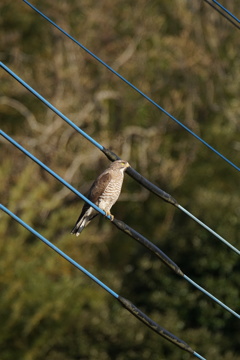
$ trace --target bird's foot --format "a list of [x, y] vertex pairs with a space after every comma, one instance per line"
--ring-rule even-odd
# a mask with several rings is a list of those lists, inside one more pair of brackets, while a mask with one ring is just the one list
[[110, 211], [106, 211], [106, 215], [109, 216], [111, 221], [115, 220], [114, 219], [114, 215], [111, 214]]

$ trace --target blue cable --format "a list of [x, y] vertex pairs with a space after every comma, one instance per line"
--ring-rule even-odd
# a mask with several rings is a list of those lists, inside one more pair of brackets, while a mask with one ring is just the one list
[[79, 42], [54, 22], [39, 10], [26, 0], [22, 0], [35, 11], [59, 30], [79, 46], [90, 55], [109, 70], [117, 76], [123, 81], [136, 91], [165, 114], [197, 139], [219, 156], [229, 164], [235, 168], [236, 170], [240, 171], [240, 167], [237, 166], [200, 137], [191, 130], [168, 112], [149, 97], [112, 68], [92, 52]]
[[240, 23], [240, 20], [228, 10], [222, 5], [217, 1], [215, 0], [211, 0], [224, 11], [230, 16], [234, 19], [239, 23]]
[[201, 360], [207, 360], [199, 354], [195, 352], [192, 354], [196, 355], [194, 356]]
[[204, 223], [197, 218], [183, 207], [181, 205], [177, 204], [176, 207], [177, 207], [182, 211], [184, 212], [195, 221], [211, 233], [216, 237], [222, 242], [230, 248], [237, 254], [240, 255], [240, 250], [239, 250], [231, 244], [221, 236]]
[[0, 129], [0, 134], [16, 147], [29, 157], [35, 162], [43, 168], [54, 177], [69, 189], [77, 195], [83, 200], [100, 213], [106, 217], [111, 220], [110, 216], [105, 214], [106, 213], [87, 198], [68, 183], [62, 178], [43, 163], [13, 139]]
[[[73, 187], [53, 171], [49, 168], [43, 163], [19, 144], [13, 139], [11, 137], [1, 130], [0, 129], [0, 134], [20, 150], [48, 172], [58, 180], [80, 197], [91, 206], [103, 215], [107, 217], [107, 218], [111, 220], [110, 216], [106, 215], [104, 211], [99, 208], [82, 194], [79, 192]], [[240, 255], [240, 251], [236, 248], [205, 224], [180, 205], [178, 203], [177, 207], [184, 212], [207, 230], [210, 232], [226, 245], [231, 248], [234, 252]]]
[[142, 322], [149, 327], [159, 335], [166, 339], [175, 345], [186, 351], [190, 353], [196, 357], [202, 360], [207, 360], [191, 348], [188, 344], [177, 337], [162, 327], [157, 323], [151, 319], [140, 310], [132, 303], [128, 300], [119, 295], [101, 281], [87, 270], [52, 243], [31, 227], [7, 208], [0, 203], [0, 209], [10, 216], [30, 232], [36, 236], [48, 246], [86, 275], [120, 302], [120, 304]]
[[[86, 199], [86, 203], [87, 202], [98, 211], [104, 214], [104, 212], [95, 205], [89, 200], [86, 198], [79, 192], [53, 171], [50, 169], [43, 163], [14, 140], [9, 136], [1, 130], [0, 131], [0, 135], [1, 135], [20, 150], [48, 172], [58, 180], [64, 185], [74, 192], [76, 195], [80, 196], [83, 200]], [[182, 273], [181, 277], [182, 277], [192, 284], [206, 295], [217, 303], [235, 316], [240, 319], [240, 315], [223, 303], [210, 293], [204, 289], [192, 280]], [[129, 235], [128, 231], [127, 234]]]
[[39, 238], [42, 241], [52, 249], [65, 259], [72, 264], [95, 282], [109, 293], [117, 299], [119, 295], [112, 290], [97, 278], [89, 272], [83, 267], [67, 255], [56, 246], [49, 241], [39, 233], [27, 224], [8, 209], [0, 203], [0, 209], [1, 209], [13, 218], [24, 227], [29, 231]]
[[[80, 128], [75, 125], [72, 121], [63, 114], [49, 102], [42, 96], [11, 70], [5, 65], [1, 62], [0, 61], [0, 66], [14, 78], [22, 85], [31, 92], [53, 111], [65, 121], [77, 131], [94, 145], [102, 151], [103, 151], [104, 147], [87, 134]], [[179, 209], [183, 211], [197, 222], [207, 230], [209, 231], [228, 246], [239, 255], [240, 255], [240, 251], [237, 249], [214, 231], [194, 216], [183, 207], [180, 205], [176, 205]], [[7, 138], [11, 139], [10, 137]]]
[[229, 307], [223, 303], [210, 293], [199, 285], [192, 280], [187, 276], [184, 273], [183, 278], [196, 287], [196, 288], [209, 297], [221, 306], [231, 313], [239, 319], [240, 319], [240, 315], [233, 310]]
[[227, 14], [223, 12], [219, 9], [213, 4], [212, 5], [211, 0], [202, 0], [204, 1], [209, 5], [216, 11], [226, 19], [233, 25], [237, 28], [240, 29], [240, 27], [236, 22], [226, 15]]
[[102, 145], [101, 145], [86, 133], [63, 114], [55, 107], [42, 96], [38, 93], [23, 80], [12, 71], [5, 65], [1, 62], [0, 61], [0, 66], [14, 78], [28, 90], [31, 92], [39, 99], [48, 107], [65, 121], [95, 146], [102, 151], [104, 149]]

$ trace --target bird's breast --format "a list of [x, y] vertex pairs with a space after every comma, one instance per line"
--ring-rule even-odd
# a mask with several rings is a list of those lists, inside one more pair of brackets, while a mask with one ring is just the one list
[[112, 179], [107, 186], [99, 198], [99, 207], [100, 207], [104, 210], [110, 210], [110, 209], [114, 204], [117, 200], [120, 194], [123, 181], [123, 177], [119, 177], [118, 179]]

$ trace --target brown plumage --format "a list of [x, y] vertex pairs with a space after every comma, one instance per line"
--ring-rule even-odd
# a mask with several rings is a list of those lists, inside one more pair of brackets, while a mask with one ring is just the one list
[[[86, 195], [86, 197], [101, 209], [105, 211], [108, 216], [109, 214], [113, 220], [113, 215], [111, 215], [110, 210], [117, 200], [120, 194], [124, 177], [124, 173], [126, 169], [130, 166], [127, 161], [121, 160], [117, 160], [112, 163], [94, 182]], [[83, 206], [82, 211], [74, 227], [71, 232], [73, 234], [79, 235], [82, 231], [89, 223], [91, 220], [99, 214], [96, 210], [92, 208], [89, 204], [85, 203]]]

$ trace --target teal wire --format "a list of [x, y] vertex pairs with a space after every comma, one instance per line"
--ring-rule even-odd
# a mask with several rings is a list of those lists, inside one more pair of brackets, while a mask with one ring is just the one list
[[233, 14], [227, 9], [217, 1], [215, 0], [211, 0], [225, 12], [239, 23], [240, 23], [240, 20]]
[[1, 129], [0, 131], [0, 135], [1, 135], [11, 143], [40, 166], [45, 169], [45, 170], [59, 181], [83, 200], [100, 213], [105, 216], [109, 219], [111, 219], [109, 215], [106, 215], [106, 213], [87, 198], [81, 193], [78, 191], [72, 186], [47, 166], [32, 154], [13, 139], [3, 131]]
[[[22, 85], [31, 92], [38, 98], [47, 106], [59, 116], [71, 126], [83, 136], [102, 151], [104, 147], [88, 135], [80, 128], [75, 125], [71, 120], [64, 115], [56, 108], [42, 96], [30, 86], [22, 79], [18, 76], [11, 70], [5, 65], [1, 62], [0, 61], [0, 66], [14, 78]], [[184, 212], [202, 226], [213, 234], [233, 250], [237, 253], [240, 254], [239, 250], [238, 250], [226, 240], [224, 239], [214, 231], [193, 215], [185, 209], [185, 208], [178, 204], [177, 207]], [[4, 137], [8, 136], [6, 133]], [[82, 196], [80, 197], [82, 197], [84, 201], [86, 201]], [[13, 139], [12, 142], [14, 141]]]
[[185, 208], [178, 204], [179, 205], [176, 205], [180, 210], [184, 212], [195, 221], [216, 237], [222, 242], [226, 245], [232, 250], [239, 255], [240, 255], [240, 251], [226, 240], [217, 233], [204, 223], [201, 221], [196, 217], [188, 211]]
[[14, 78], [29, 91], [31, 92], [48, 107], [65, 121], [83, 136], [95, 146], [102, 151], [104, 149], [102, 145], [101, 145], [86, 133], [63, 114], [55, 107], [36, 91], [22, 79], [8, 67], [4, 64], [5, 63], [0, 62], [0, 67], [1, 67]]
[[219, 300], [214, 296], [206, 290], [200, 286], [187, 276], [184, 274], [183, 278], [196, 287], [196, 288], [209, 297], [217, 303], [239, 319], [240, 319], [240, 315], [233, 310], [229, 307]]
[[[73, 265], [91, 279], [115, 298], [120, 300], [120, 296], [115, 292], [96, 277], [91, 273], [74, 260], [44, 237], [20, 218], [17, 216], [7, 208], [1, 204], [0, 205], [0, 209], [2, 210], [25, 228], [30, 232], [36, 236], [48, 246], [62, 257]], [[193, 355], [198, 358], [202, 360], [207, 360], [204, 358], [199, 354], [195, 351], [193, 351]], [[163, 330], [169, 334], [171, 334], [171, 337], [176, 337], [162, 328]], [[141, 320], [141, 318], [137, 315], [135, 315], [137, 318]], [[181, 343], [183, 341], [179, 339], [178, 339]], [[146, 316], [145, 314], [142, 315]], [[154, 324], [158, 325], [157, 323]], [[152, 326], [151, 329], [153, 330]], [[122, 305], [121, 301], [120, 302]]]
[[240, 26], [234, 21], [230, 18], [223, 12], [219, 9], [213, 4], [212, 5], [211, 0], [202, 0], [204, 1], [209, 5], [216, 11], [221, 15], [233, 25], [238, 29], [240, 29]]
[[[52, 170], [49, 168], [43, 163], [14, 140], [4, 132], [0, 129], [0, 135], [1, 135], [6, 139], [13, 145], [23, 152], [23, 153], [29, 157], [40, 166], [42, 167], [54, 177], [64, 185], [74, 192], [76, 195], [80, 196], [83, 200], [86, 199], [86, 203], [87, 202], [98, 211], [104, 214], [105, 213], [89, 200], [63, 179]], [[182, 277], [192, 284], [205, 294], [224, 308], [240, 319], [240, 315], [238, 314], [226, 305], [216, 298], [211, 294], [197, 284], [192, 280], [185, 275]]]
[[198, 359], [205, 360], [207, 359], [205, 358], [196, 352], [195, 353], [195, 350], [193, 354], [196, 356], [194, 357], [197, 357]]
[[21, 0], [24, 2], [40, 15], [46, 20], [79, 46], [90, 55], [109, 70], [117, 76], [123, 81], [136, 91], [161, 111], [170, 118], [183, 128], [189, 133], [201, 142], [207, 147], [220, 157], [229, 164], [237, 170], [240, 171], [240, 167], [237, 166], [209, 144], [204, 140], [196, 134], [172, 115], [159, 105], [144, 93], [126, 79], [97, 56], [78, 41], [59, 26], [39, 10], [26, 0]]
[[27, 224], [7, 208], [1, 204], [0, 205], [0, 209], [1, 209], [24, 227], [29, 231], [36, 236], [53, 250], [81, 271], [109, 293], [113, 296], [118, 299], [119, 295], [116, 293], [97, 278], [83, 267], [67, 255], [56, 246], [53, 244], [39, 233]]

